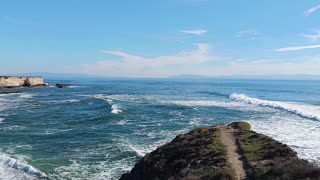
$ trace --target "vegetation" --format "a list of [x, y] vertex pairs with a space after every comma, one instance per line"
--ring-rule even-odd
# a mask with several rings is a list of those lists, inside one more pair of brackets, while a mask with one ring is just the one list
[[232, 123], [228, 126], [235, 128], [233, 129], [237, 129], [243, 131], [250, 131], [251, 127], [252, 126], [248, 123], [244, 122], [234, 122], [236, 123]]
[[[206, 128], [202, 128], [194, 130], [186, 134], [177, 136], [173, 141], [162, 146], [150, 153], [140, 160], [130, 172], [123, 175], [120, 180], [153, 180], [176, 179], [204, 179], [231, 180], [235, 179], [234, 165], [230, 164], [228, 160], [225, 147], [221, 142], [221, 125]], [[250, 124], [246, 123], [233, 123], [228, 126], [234, 129], [233, 133], [236, 140], [237, 152], [241, 157], [246, 175], [246, 179], [273, 180], [320, 180], [320, 169], [317, 165], [298, 158], [296, 153], [286, 145], [274, 140], [271, 138], [250, 130]]]
[[153, 152], [147, 155], [140, 161], [135, 166], [130, 173], [126, 174], [121, 177], [122, 180], [131, 179], [151, 179], [180, 179], [184, 178], [191, 179], [225, 179], [227, 180], [234, 179], [234, 173], [228, 163], [224, 147], [220, 141], [220, 131], [212, 126], [208, 128], [203, 128], [194, 130], [186, 134], [177, 136], [173, 141], [159, 148]]
[[237, 140], [247, 165], [247, 175], [248, 179], [275, 180], [304, 180], [302, 179], [309, 180], [313, 179], [316, 180], [320, 180], [320, 168], [316, 165], [305, 160], [299, 159], [294, 151], [286, 145], [272, 139], [264, 135], [256, 133], [240, 126], [236, 134]]

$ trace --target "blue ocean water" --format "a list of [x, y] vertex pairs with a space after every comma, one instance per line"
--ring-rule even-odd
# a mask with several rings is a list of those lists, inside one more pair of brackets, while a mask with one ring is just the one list
[[42, 88], [22, 89], [25, 93], [5, 95], [0, 95], [0, 179], [117, 179], [125, 172], [131, 169], [136, 162], [144, 155], [171, 140], [177, 135], [195, 128], [236, 121], [246, 121], [251, 123], [255, 131], [263, 133], [289, 145], [297, 151], [300, 157], [320, 163], [320, 81], [231, 80], [208, 79], [202, 80], [168, 79], [79, 79], [59, 81], [49, 80], [49, 84], [62, 83], [71, 83], [73, 87], [66, 89], [59, 89], [54, 87]]

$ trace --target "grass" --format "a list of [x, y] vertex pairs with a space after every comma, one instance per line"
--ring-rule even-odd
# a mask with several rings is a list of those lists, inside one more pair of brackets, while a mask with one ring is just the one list
[[248, 125], [240, 123], [241, 124], [237, 123], [232, 126], [238, 130], [236, 136], [238, 141], [245, 160], [248, 164], [247, 175], [248, 179], [271, 180], [320, 180], [320, 168], [316, 165], [305, 160], [299, 159], [294, 151], [286, 145], [274, 140], [267, 136], [250, 131]]
[[226, 156], [226, 152], [225, 148], [221, 142], [220, 131], [216, 128], [210, 127], [208, 128], [202, 128], [194, 130], [186, 134], [177, 136], [172, 142], [160, 147], [153, 152], [147, 155], [140, 161], [136, 165], [131, 172], [122, 176], [121, 180], [134, 179], [178, 179], [222, 179], [231, 180], [235, 178], [233, 169], [231, 169]]
[[232, 123], [228, 126], [230, 126], [236, 129], [243, 131], [250, 131], [251, 127], [251, 125], [249, 123], [245, 122], [234, 122], [236, 123]]
[[245, 158], [249, 161], [256, 161], [259, 159], [260, 159], [261, 154], [261, 150], [263, 147], [263, 142], [260, 140], [255, 138], [254, 134], [253, 133], [248, 131], [248, 132], [241, 133], [240, 138], [241, 146], [244, 153]]

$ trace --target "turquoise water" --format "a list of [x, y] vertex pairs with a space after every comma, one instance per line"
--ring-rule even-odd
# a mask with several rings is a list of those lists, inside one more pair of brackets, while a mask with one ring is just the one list
[[301, 157], [320, 163], [320, 81], [222, 80], [212, 79], [205, 80], [143, 79], [119, 80], [84, 79], [82, 80], [58, 81], [50, 80], [49, 84], [62, 83], [69, 83], [75, 85], [68, 89], [46, 88], [23, 89], [24, 93], [7, 95], [0, 95], [0, 179], [118, 179], [121, 174], [131, 169], [140, 158], [160, 145], [170, 141], [177, 135], [195, 128], [222, 123], [227, 124], [234, 121], [246, 121], [251, 123], [255, 131], [267, 134], [280, 141], [286, 143], [296, 150]]

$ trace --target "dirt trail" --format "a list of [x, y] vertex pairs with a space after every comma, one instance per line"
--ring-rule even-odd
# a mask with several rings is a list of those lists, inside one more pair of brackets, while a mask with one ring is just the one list
[[234, 169], [238, 180], [241, 180], [246, 179], [246, 174], [244, 168], [243, 162], [240, 160], [241, 156], [242, 155], [239, 155], [237, 151], [238, 149], [234, 135], [234, 129], [226, 126], [220, 125], [222, 126], [218, 126], [218, 128], [221, 132], [221, 142], [226, 148], [228, 160], [232, 165], [233, 170]]

